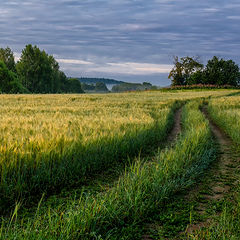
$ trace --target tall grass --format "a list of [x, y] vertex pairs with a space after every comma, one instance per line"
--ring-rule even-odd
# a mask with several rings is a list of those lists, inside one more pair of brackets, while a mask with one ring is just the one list
[[94, 195], [87, 195], [83, 192], [81, 198], [68, 204], [65, 208], [50, 209], [45, 213], [37, 213], [33, 219], [30, 219], [26, 222], [17, 221], [6, 227], [5, 223], [3, 223], [0, 235], [2, 239], [106, 239], [136, 239], [136, 234], [134, 230], [137, 225], [144, 221], [161, 206], [169, 196], [185, 188], [194, 183], [196, 178], [200, 176], [203, 171], [214, 158], [215, 150], [208, 124], [198, 108], [199, 102], [190, 102], [184, 107], [182, 120], [183, 128], [183, 134], [179, 138], [175, 146], [164, 151], [158, 154], [153, 162], [148, 162], [136, 161], [132, 166], [118, 182], [107, 192]]
[[140, 150], [144, 151], [148, 150], [150, 146], [155, 145], [164, 140], [173, 122], [174, 109], [179, 105], [173, 100], [160, 101], [155, 95], [144, 101], [136, 96], [132, 98], [124, 99], [114, 104], [116, 97], [105, 99], [101, 96], [91, 96], [57, 95], [43, 96], [13, 96], [10, 102], [8, 96], [3, 97], [1, 112], [2, 117], [0, 147], [1, 164], [0, 173], [0, 205], [2, 210], [24, 196], [26, 200], [31, 195], [39, 195], [44, 191], [53, 192], [66, 186], [70, 186], [87, 175], [101, 171], [120, 161], [124, 161], [129, 156], [137, 155]]
[[240, 96], [235, 96], [223, 97], [215, 99], [212, 99], [209, 103], [208, 109], [212, 119], [216, 122], [216, 124], [224, 130], [232, 139], [239, 149], [240, 151]]

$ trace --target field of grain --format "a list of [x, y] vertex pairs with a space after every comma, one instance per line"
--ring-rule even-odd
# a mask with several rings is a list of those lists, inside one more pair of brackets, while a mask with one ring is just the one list
[[[200, 110], [203, 105], [207, 103], [210, 116], [232, 139], [239, 146], [240, 135], [239, 126], [239, 97], [236, 90], [215, 90], [213, 91], [178, 91], [166, 92], [156, 91], [114, 94], [75, 95], [71, 94], [57, 95], [0, 95], [0, 133], [1, 180], [0, 185], [0, 210], [3, 215], [0, 233], [1, 239], [119, 239], [119, 235], [126, 239], [141, 239], [141, 235], [137, 229], [145, 223], [153, 213], [160, 209], [165, 200], [182, 189], [190, 187], [217, 157], [217, 149], [207, 121]], [[118, 180], [111, 183], [111, 187], [102, 187], [100, 191], [83, 190], [89, 175], [94, 179], [95, 174], [101, 174], [106, 170], [120, 165], [125, 166], [125, 170], [119, 175]], [[163, 150], [167, 137], [174, 124], [174, 116], [176, 109], [181, 109], [181, 133], [178, 137], [176, 143]], [[62, 188], [67, 190], [70, 195], [72, 188], [77, 188], [80, 193], [77, 198], [72, 196], [66, 201], [60, 197]], [[50, 206], [47, 202], [53, 194], [62, 204], [56, 202]], [[37, 204], [44, 192], [46, 204]], [[26, 214], [26, 211], [38, 211], [33, 214]]]

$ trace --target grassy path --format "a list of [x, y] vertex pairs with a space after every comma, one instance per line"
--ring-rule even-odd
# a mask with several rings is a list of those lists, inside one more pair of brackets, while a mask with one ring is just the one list
[[219, 216], [222, 211], [225, 201], [231, 201], [231, 196], [237, 183], [237, 176], [234, 170], [238, 168], [240, 160], [239, 154], [234, 151], [233, 147], [234, 145], [231, 139], [211, 120], [207, 111], [206, 105], [202, 110], [204, 116], [208, 119], [210, 128], [219, 148], [217, 160], [212, 165], [210, 169], [199, 179], [199, 183], [194, 185], [191, 189], [174, 195], [171, 200], [166, 203], [161, 213], [161, 217], [155, 217], [157, 218], [145, 227], [147, 234], [143, 235], [143, 240], [155, 240], [172, 239], [176, 240], [183, 239], [193, 239], [195, 240], [206, 239], [202, 237], [202, 229], [207, 229], [210, 224]]
[[[204, 107], [203, 112], [205, 116], [209, 121], [210, 128], [217, 141], [219, 145], [219, 155], [218, 160], [215, 165], [210, 171], [209, 175], [210, 179], [206, 179], [206, 183], [208, 183], [207, 191], [200, 191], [199, 194], [201, 197], [199, 204], [196, 210], [197, 213], [204, 216], [205, 214], [205, 220], [201, 222], [194, 224], [189, 225], [186, 230], [187, 235], [191, 238], [197, 238], [198, 232], [201, 228], [206, 227], [212, 222], [211, 216], [212, 215], [208, 216], [207, 211], [212, 213], [210, 208], [224, 200], [231, 192], [236, 183], [237, 179], [236, 174], [235, 176], [234, 168], [238, 167], [240, 156], [236, 153], [234, 153], [232, 148], [234, 144], [230, 138], [211, 120], [207, 111], [206, 107]], [[197, 191], [202, 188], [194, 190]]]

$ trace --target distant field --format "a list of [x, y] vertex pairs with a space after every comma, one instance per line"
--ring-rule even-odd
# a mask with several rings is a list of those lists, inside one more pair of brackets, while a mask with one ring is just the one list
[[[211, 153], [212, 146], [207, 123], [199, 112], [199, 106], [205, 101], [209, 101], [209, 111], [213, 117], [233, 139], [236, 142], [240, 141], [238, 130], [240, 126], [239, 117], [239, 98], [235, 90], [191, 91], [181, 91], [167, 92], [154, 91], [116, 94], [82, 95], [67, 94], [59, 95], [0, 95], [0, 174], [1, 178], [0, 185], [0, 209], [2, 213], [14, 206], [15, 202], [23, 199], [27, 204], [34, 195], [38, 200], [44, 191], [48, 194], [59, 192], [61, 188], [74, 186], [76, 183], [83, 182], [86, 176], [102, 171], [120, 163], [128, 163], [129, 158], [137, 157], [141, 153], [148, 153], [150, 148], [156, 147], [165, 140], [174, 122], [174, 111], [185, 104], [182, 117], [183, 127], [183, 134], [175, 148], [161, 156], [159, 161], [164, 162], [167, 158], [171, 163], [168, 171], [162, 170], [161, 174], [166, 174], [166, 179], [158, 180], [160, 185], [168, 181], [177, 173], [182, 174], [180, 169], [193, 165], [198, 157], [200, 162], [206, 148]], [[143, 174], [154, 175], [152, 181], [156, 181], [158, 172], [146, 170]], [[189, 153], [188, 162], [182, 162], [186, 153]], [[97, 201], [101, 201], [102, 196], [96, 196]], [[233, 127], [229, 131], [228, 127], [231, 123]], [[132, 181], [129, 175], [126, 181]], [[78, 231], [75, 227], [71, 231]], [[223, 118], [226, 114], [229, 118]]]

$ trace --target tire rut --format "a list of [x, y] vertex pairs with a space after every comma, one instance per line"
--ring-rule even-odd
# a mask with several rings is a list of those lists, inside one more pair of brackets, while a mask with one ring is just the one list
[[[210, 128], [212, 133], [219, 145], [219, 156], [215, 167], [210, 170], [210, 176], [208, 188], [209, 189], [209, 193], [202, 194], [202, 200], [198, 207], [197, 212], [198, 214], [203, 215], [205, 214], [208, 207], [209, 202], [214, 201], [220, 201], [231, 192], [232, 187], [234, 186], [236, 181], [236, 177], [234, 173], [234, 169], [237, 165], [240, 160], [238, 156], [232, 152], [232, 146], [234, 145], [232, 141], [213, 121], [209, 115], [209, 114], [205, 105], [202, 110], [202, 111], [207, 120], [208, 118]], [[193, 235], [202, 228], [209, 226], [212, 221], [212, 216], [204, 221], [196, 224], [192, 224], [187, 227], [184, 235]], [[193, 195], [200, 194], [199, 189], [196, 189], [189, 193], [189, 195]], [[228, 182], [226, 185], [226, 179]]]
[[180, 108], [176, 110], [174, 118], [174, 125], [172, 129], [167, 138], [167, 143], [172, 144], [170, 143], [174, 143], [174, 141], [180, 133], [181, 131], [181, 118], [182, 108]]
[[[211, 224], [213, 220], [213, 216], [217, 216], [221, 213], [216, 213], [216, 215], [212, 215], [206, 214], [210, 203], [217, 202], [221, 201], [227, 196], [232, 193], [232, 188], [236, 185], [237, 181], [234, 171], [234, 169], [238, 167], [240, 160], [240, 156], [235, 152], [233, 150], [232, 146], [234, 145], [232, 141], [213, 121], [210, 117], [207, 110], [207, 106], [203, 106], [202, 112], [205, 117], [209, 122], [209, 126], [214, 137], [219, 146], [219, 154], [217, 159], [211, 168], [206, 172], [208, 172], [204, 179], [207, 183], [207, 188], [209, 190], [205, 192], [202, 185], [202, 181], [195, 186], [186, 193], [183, 193], [181, 198], [186, 202], [196, 202], [197, 204], [196, 212], [199, 216], [203, 216], [203, 220], [193, 224], [186, 225], [185, 231], [179, 233], [177, 236], [168, 238], [153, 238], [149, 235], [144, 235], [141, 240], [147, 240], [160, 239], [171, 240], [188, 239], [196, 234], [202, 228], [206, 228]], [[178, 130], [178, 134], [180, 133], [179, 129], [176, 125], [180, 124], [181, 112], [177, 112], [175, 118], [176, 121], [175, 126]], [[147, 224], [147, 228], [151, 229], [151, 224]], [[169, 140], [173, 137], [169, 136]], [[173, 128], [172, 132], [176, 131]], [[153, 229], [156, 227], [152, 225]]]

